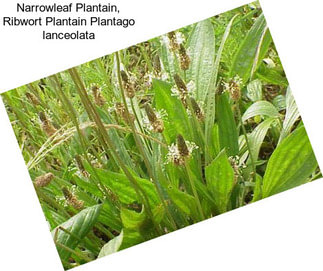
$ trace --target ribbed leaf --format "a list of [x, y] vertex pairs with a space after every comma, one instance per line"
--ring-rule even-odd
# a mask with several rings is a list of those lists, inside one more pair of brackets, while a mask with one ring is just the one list
[[262, 123], [257, 126], [249, 136], [250, 151], [254, 161], [256, 162], [258, 159], [259, 151], [260, 149], [267, 132], [271, 125], [276, 119], [274, 118], [269, 118], [265, 120]]
[[247, 92], [246, 94], [249, 99], [254, 102], [256, 102], [262, 100], [262, 84], [260, 80], [257, 79], [252, 81], [247, 85]]
[[300, 116], [296, 103], [292, 94], [290, 88], [287, 89], [286, 98], [286, 113], [285, 118], [283, 124], [283, 128], [279, 139], [279, 143], [288, 135], [292, 128], [295, 122], [299, 117]]
[[186, 138], [190, 139], [190, 131], [189, 127], [190, 127], [187, 115], [184, 107], [181, 102], [178, 98], [171, 95], [171, 85], [165, 82], [157, 80], [153, 80], [153, 91], [155, 94], [155, 101], [157, 110], [162, 110], [162, 109], [166, 110], [167, 114], [167, 122], [165, 122], [165, 135], [170, 143], [174, 141], [178, 133], [179, 134], [186, 135]]
[[288, 82], [285, 76], [281, 75], [282, 74], [278, 71], [272, 68], [268, 68], [265, 64], [261, 64], [259, 67], [257, 74], [257, 77], [266, 82], [272, 84], [281, 85], [286, 87], [288, 86]]
[[120, 235], [119, 235], [111, 240], [106, 244], [103, 246], [98, 256], [98, 258], [100, 258], [111, 254], [118, 251], [121, 246], [123, 239], [123, 231], [121, 231]]
[[[52, 232], [53, 237], [57, 236], [56, 242], [65, 246], [71, 249], [75, 249], [79, 243], [88, 233], [96, 222], [102, 205], [96, 205], [91, 207], [90, 207], [83, 210], [62, 224], [55, 228]], [[57, 249], [60, 256], [61, 260], [66, 261], [70, 257], [71, 253], [58, 245], [57, 244]], [[70, 233], [68, 233], [58, 228], [60, 227], [64, 229]]]
[[180, 71], [179, 63], [178, 62], [177, 57], [170, 49], [168, 43], [168, 38], [165, 34], [164, 36], [162, 36], [160, 51], [160, 58], [163, 64], [163, 66], [171, 79], [174, 75]]
[[119, 232], [122, 228], [122, 225], [120, 216], [120, 212], [117, 208], [116, 206], [115, 206], [111, 203], [107, 201], [102, 205], [102, 206], [99, 217], [98, 218], [98, 222], [99, 222], [109, 227], [114, 230]]
[[277, 109], [279, 111], [286, 109], [286, 97], [282, 95], [279, 95], [275, 97], [272, 102], [273, 104]]
[[280, 116], [279, 112], [278, 111], [274, 105], [267, 101], [259, 101], [257, 102], [252, 104], [245, 112], [242, 117], [242, 120], [245, 121], [248, 119], [258, 115], [271, 117], [276, 118]]
[[[118, 173], [113, 172], [101, 169], [96, 169], [96, 170], [102, 181], [104, 185], [105, 185], [115, 193], [120, 201], [126, 204], [130, 204], [134, 202], [139, 202], [137, 194], [135, 190], [128, 179], [124, 174]], [[136, 180], [138, 184], [145, 192], [149, 200], [149, 202], [152, 206], [156, 206], [160, 202], [155, 187], [153, 183], [145, 179], [137, 177], [138, 176], [132, 175]]]
[[[233, 22], [237, 16], [236, 14], [230, 21], [227, 26], [222, 38], [221, 43], [218, 50], [213, 69], [213, 72], [208, 87], [208, 91], [206, 104], [205, 133], [206, 143], [206, 147], [212, 144], [211, 141], [213, 128], [214, 126], [216, 112], [215, 108], [216, 100], [215, 96], [215, 92], [220, 65], [220, 63], [225, 44], [230, 33]], [[208, 151], [206, 149], [206, 162], [208, 163], [212, 158], [208, 155]]]
[[187, 46], [191, 61], [190, 67], [187, 73], [188, 78], [194, 82], [196, 87], [196, 91], [195, 96], [196, 100], [201, 101], [205, 101], [208, 90], [209, 83], [211, 79], [214, 66], [215, 52], [215, 40], [214, 29], [210, 19], [208, 19], [195, 24], [193, 29], [190, 35]]
[[181, 211], [190, 216], [198, 217], [197, 213], [197, 209], [196, 202], [193, 196], [192, 196], [173, 187], [169, 188], [168, 189], [168, 193], [170, 197], [174, 203]]
[[[272, 40], [270, 33], [267, 28], [266, 22], [263, 13], [257, 19], [251, 29], [250, 29], [238, 50], [235, 56], [232, 67], [231, 66], [230, 76], [233, 77], [237, 75], [245, 82], [247, 82], [250, 76], [254, 63], [254, 62], [257, 57], [257, 67], [259, 64], [260, 60], [262, 60], [266, 53], [269, 47]], [[259, 51], [257, 51], [259, 46]]]
[[233, 188], [235, 184], [234, 177], [234, 172], [229, 162], [225, 151], [221, 151], [219, 155], [213, 160], [209, 166], [207, 166], [205, 171], [207, 184], [208, 188], [212, 191], [217, 208], [220, 213], [226, 212], [231, 193]]
[[217, 110], [217, 117], [219, 133], [219, 137], [220, 145], [221, 149], [225, 148], [228, 155], [231, 156], [237, 155], [239, 151], [238, 134], [234, 118], [227, 92], [218, 97]]
[[306, 182], [307, 179], [317, 166], [317, 162], [304, 127], [300, 127], [282, 141], [275, 150], [269, 160], [263, 180], [263, 190], [262, 188], [263, 197], [267, 197], [274, 194], [278, 193], [297, 186]]
[[147, 218], [144, 212], [141, 212], [139, 213], [135, 211], [124, 208], [122, 208], [121, 211], [121, 218], [124, 228], [131, 229], [139, 229], [146, 219]]

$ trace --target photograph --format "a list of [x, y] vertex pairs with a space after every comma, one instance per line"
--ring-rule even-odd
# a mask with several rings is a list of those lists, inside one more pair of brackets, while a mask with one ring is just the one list
[[140, 43], [6, 92], [1, 95], [30, 176], [29, 182], [34, 187], [64, 269], [68, 270], [141, 243], [263, 199], [322, 177], [317, 161], [262, 10], [258, 2], [253, 2]]

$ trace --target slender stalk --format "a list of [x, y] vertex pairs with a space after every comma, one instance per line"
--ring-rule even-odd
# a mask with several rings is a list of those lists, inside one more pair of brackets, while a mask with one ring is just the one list
[[[66, 96], [64, 92], [60, 87], [58, 79], [56, 75], [53, 76], [54, 81], [56, 84], [56, 88], [60, 94], [62, 99], [61, 99], [64, 105], [65, 104], [69, 110], [71, 118], [74, 124], [79, 135], [81, 145], [83, 153], [89, 165], [92, 165], [91, 161], [88, 156], [87, 150], [87, 142], [83, 134], [80, 129], [74, 108], [69, 100]], [[94, 182], [94, 183], [101, 192], [109, 198], [109, 193], [103, 184], [99, 176], [96, 172], [94, 168], [93, 170], [94, 174], [98, 182]]]
[[[142, 156], [148, 172], [150, 179], [154, 181], [153, 182], [155, 186], [160, 199], [165, 209], [167, 214], [175, 229], [177, 229], [176, 224], [171, 215], [166, 204], [163, 196], [159, 186], [156, 180], [150, 163], [145, 150], [144, 149], [141, 141], [137, 134], [136, 127], [135, 129], [134, 123], [130, 122], [130, 126], [133, 132], [134, 138], [135, 138], [136, 144]], [[129, 111], [124, 91], [122, 83], [121, 75], [120, 70], [120, 60], [118, 52], [115, 53], [116, 56], [117, 66], [117, 73], [119, 85], [121, 91], [121, 95], [124, 105], [126, 114], [127, 114], [128, 119], [130, 119], [129, 115]]]
[[[82, 81], [78, 74], [77, 69], [73, 68], [68, 71], [76, 85], [77, 90], [81, 97], [83, 103], [89, 115], [91, 115], [99, 129], [105, 142], [111, 151], [114, 158], [118, 163], [130, 182], [137, 194], [139, 198], [144, 205], [148, 215], [154, 222], [153, 215], [149, 201], [147, 196], [145, 192], [139, 185], [136, 179], [132, 175], [117, 152], [115, 147], [106, 130], [105, 129], [103, 124], [97, 112], [91, 102], [88, 96]], [[156, 227], [159, 234], [161, 234], [160, 230]]]
[[253, 170], [252, 177], [252, 178], [255, 183], [256, 172], [256, 168], [254, 158], [252, 154], [250, 145], [246, 130], [245, 129], [243, 122], [239, 105], [239, 102], [237, 102], [236, 105], [238, 116], [238, 117], [242, 130], [246, 143], [249, 154], [251, 160], [252, 170]]
[[193, 177], [187, 164], [188, 161], [185, 157], [185, 163], [184, 167], [188, 177], [191, 187], [193, 194], [194, 197], [199, 211], [201, 221], [205, 219], [205, 217], [201, 204], [200, 200], [197, 193], [196, 186], [195, 186]]

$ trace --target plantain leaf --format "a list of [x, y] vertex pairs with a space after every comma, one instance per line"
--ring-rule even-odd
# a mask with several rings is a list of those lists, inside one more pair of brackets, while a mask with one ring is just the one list
[[219, 137], [220, 145], [221, 149], [225, 148], [228, 155], [231, 156], [237, 155], [239, 151], [238, 136], [236, 125], [228, 96], [228, 93], [224, 93], [218, 97], [217, 110], [217, 117], [219, 133]]
[[192, 196], [187, 193], [183, 192], [178, 189], [173, 187], [169, 187], [167, 191], [171, 199], [174, 203], [181, 211], [190, 216], [197, 217], [199, 217], [197, 213], [197, 209], [196, 202], [193, 196]]
[[163, 35], [161, 39], [160, 56], [160, 58], [163, 64], [163, 66], [171, 79], [174, 75], [180, 73], [180, 69], [177, 57], [170, 49], [168, 43], [169, 43], [167, 35]]
[[267, 101], [260, 101], [253, 103], [245, 112], [242, 117], [242, 120], [245, 121], [250, 118], [260, 115], [262, 116], [266, 116], [274, 118], [278, 118], [280, 115], [278, 111], [274, 105]]
[[272, 124], [276, 119], [274, 118], [268, 118], [258, 125], [249, 136], [250, 150], [250, 156], [251, 154], [255, 163], [258, 159], [259, 152], [264, 139], [266, 135], [268, 130]]
[[297, 119], [298, 119], [300, 115], [295, 101], [293, 96], [289, 87], [288, 87], [286, 95], [286, 113], [285, 118], [283, 123], [283, 127], [280, 135], [279, 142], [279, 143], [288, 135]]
[[124, 208], [122, 208], [121, 211], [121, 218], [124, 228], [135, 230], [135, 229], [139, 229], [146, 219], [147, 218], [145, 213], [143, 211], [139, 213], [135, 211]]
[[[103, 183], [105, 185], [114, 192], [122, 203], [129, 204], [136, 202], [140, 202], [138, 196], [135, 190], [128, 179], [124, 174], [118, 173], [113, 172], [102, 169], [96, 169], [96, 171]], [[145, 179], [138, 177], [133, 174], [133, 176], [141, 188], [146, 194], [150, 204], [154, 207], [160, 203], [159, 198], [153, 183]]]
[[187, 72], [188, 79], [194, 81], [196, 88], [195, 99], [199, 101], [205, 101], [208, 90], [209, 83], [212, 78], [213, 68], [214, 70], [215, 48], [215, 40], [214, 29], [210, 19], [201, 21], [195, 24], [190, 35], [187, 46], [188, 50], [191, 60], [190, 67]]
[[252, 81], [247, 85], [247, 92], [246, 94], [249, 99], [254, 102], [256, 102], [262, 100], [262, 84], [260, 80], [257, 79]]
[[244, 81], [242, 82], [247, 82], [250, 77], [251, 72], [253, 68], [255, 59], [256, 59], [257, 63], [255, 68], [257, 68], [260, 62], [265, 55], [272, 41], [271, 35], [267, 28], [266, 22], [263, 14], [261, 14], [256, 20], [254, 24], [249, 31], [246, 36], [234, 57], [233, 63], [230, 72], [230, 77], [233, 77], [237, 75]]
[[273, 104], [277, 109], [279, 111], [286, 109], [286, 97], [282, 95], [277, 95], [273, 100], [272, 102]]
[[104, 225], [105, 225], [116, 231], [120, 232], [122, 228], [122, 225], [120, 216], [120, 212], [117, 208], [116, 206], [115, 206], [111, 203], [107, 201], [103, 203], [100, 213], [99, 218], [98, 216], [98, 221]]
[[164, 133], [167, 138], [168, 142], [169, 143], [173, 142], [178, 134], [187, 135], [189, 140], [190, 139], [189, 135], [193, 135], [192, 134], [189, 127], [190, 127], [186, 111], [181, 102], [178, 98], [171, 95], [171, 85], [165, 82], [157, 80], [153, 80], [153, 90], [155, 94], [155, 101], [157, 110], [162, 110], [162, 109], [166, 110], [167, 114], [167, 122], [165, 122], [165, 128]]
[[103, 246], [98, 256], [98, 258], [100, 258], [111, 254], [118, 251], [121, 246], [121, 245], [123, 241], [123, 231], [121, 231], [120, 235], [119, 235], [111, 240]]
[[284, 76], [278, 71], [272, 68], [267, 67], [263, 62], [259, 67], [258, 71], [257, 72], [257, 77], [262, 80], [268, 83], [277, 85], [281, 85], [286, 87], [288, 86], [288, 82], [285, 76]]
[[[96, 206], [89, 207], [81, 211], [77, 214], [62, 224], [56, 227], [52, 232], [53, 238], [57, 237], [55, 242], [67, 247], [71, 249], [75, 249], [79, 243], [88, 233], [96, 222], [100, 212], [101, 205], [94, 205]], [[57, 245], [57, 249], [60, 256], [61, 260], [67, 261], [71, 254], [72, 253]], [[70, 233], [68, 233], [60, 229], [62, 228]]]
[[218, 209], [219, 213], [223, 213], [227, 211], [227, 207], [229, 202], [231, 193], [234, 186], [235, 185], [234, 172], [229, 161], [224, 149], [222, 150], [217, 157], [213, 160], [209, 166], [207, 166], [205, 171], [207, 186], [212, 191], [217, 209]]
[[293, 132], [280, 143], [273, 153], [268, 162], [267, 168], [263, 180], [263, 187], [262, 189], [263, 197], [267, 197], [297, 186], [306, 182], [307, 179], [317, 166], [317, 162], [304, 127], [304, 125]]
[[[220, 65], [220, 63], [225, 44], [230, 33], [233, 22], [238, 15], [235, 15], [230, 21], [227, 26], [224, 33], [218, 50], [213, 69], [213, 71], [210, 82], [209, 81], [208, 89], [206, 105], [205, 131], [206, 147], [212, 144], [211, 142], [212, 138], [212, 133], [215, 120], [216, 111], [215, 108], [216, 101], [215, 92]], [[206, 161], [208, 164], [212, 158], [208, 154], [207, 148], [205, 151], [206, 155]]]

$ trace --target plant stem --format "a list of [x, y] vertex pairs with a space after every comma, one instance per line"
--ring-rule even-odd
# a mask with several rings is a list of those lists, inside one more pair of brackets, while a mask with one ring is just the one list
[[194, 180], [190, 170], [187, 164], [188, 161], [185, 157], [185, 165], [184, 165], [186, 173], [187, 173], [188, 177], [191, 187], [196, 203], [200, 214], [200, 219], [203, 220], [205, 219], [205, 216], [202, 208], [201, 203], [199, 199], [195, 184], [194, 185]]

